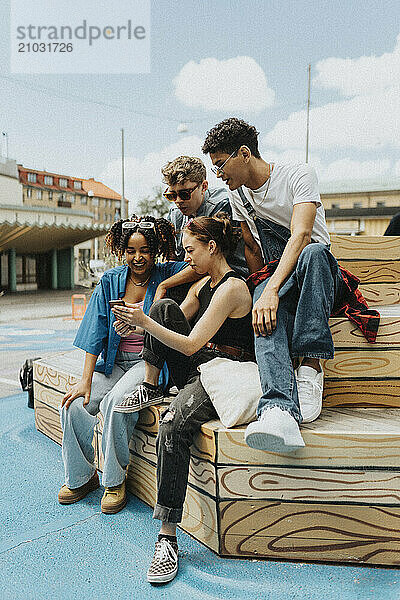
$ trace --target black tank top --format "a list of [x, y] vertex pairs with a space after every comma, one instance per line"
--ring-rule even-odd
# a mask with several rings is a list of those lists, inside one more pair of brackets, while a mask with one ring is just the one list
[[[220, 328], [209, 341], [212, 343], [240, 348], [250, 353], [254, 353], [254, 339], [251, 318], [251, 308], [249, 313], [243, 317], [239, 318], [227, 318]], [[225, 281], [231, 277], [244, 279], [234, 271], [228, 271], [213, 289], [210, 286], [211, 280], [208, 280], [199, 291], [198, 296], [200, 308], [193, 322], [197, 323], [207, 309], [215, 292]]]

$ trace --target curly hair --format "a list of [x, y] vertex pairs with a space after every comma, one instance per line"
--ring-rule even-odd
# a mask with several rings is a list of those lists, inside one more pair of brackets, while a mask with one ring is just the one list
[[186, 181], [191, 181], [200, 184], [206, 179], [206, 167], [200, 158], [187, 156], [179, 156], [165, 165], [161, 170], [165, 183], [170, 186], [182, 184]]
[[223, 212], [219, 212], [212, 217], [200, 216], [189, 221], [184, 230], [189, 232], [200, 241], [206, 244], [211, 240], [214, 240], [218, 248], [222, 253], [226, 257], [230, 256], [234, 251], [241, 236], [241, 232], [239, 228], [234, 228], [227, 214]]
[[224, 120], [215, 126], [207, 133], [205, 141], [202, 148], [204, 154], [221, 152], [231, 154], [239, 149], [243, 145], [247, 146], [255, 158], [260, 158], [260, 154], [258, 148], [258, 132], [255, 127], [240, 119], [233, 117]]
[[[130, 238], [134, 233], [138, 232], [144, 236], [148, 245], [150, 253], [153, 259], [160, 257], [166, 260], [174, 260], [176, 249], [175, 229], [172, 223], [163, 218], [157, 218], [147, 215], [140, 218], [133, 214], [130, 219], [120, 220], [114, 223], [107, 234], [105, 240], [105, 244], [118, 259], [121, 260], [126, 249]], [[150, 228], [145, 228], [140, 226], [141, 222], [149, 222], [154, 223], [154, 227]], [[123, 223], [130, 222], [135, 223], [136, 227], [123, 229]]]

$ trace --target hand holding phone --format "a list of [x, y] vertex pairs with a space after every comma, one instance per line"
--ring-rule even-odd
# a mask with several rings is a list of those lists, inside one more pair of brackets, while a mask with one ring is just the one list
[[125, 306], [125, 304], [124, 300], [120, 299], [115, 299], [117, 300], [109, 300], [109, 304], [111, 308], [115, 306]]

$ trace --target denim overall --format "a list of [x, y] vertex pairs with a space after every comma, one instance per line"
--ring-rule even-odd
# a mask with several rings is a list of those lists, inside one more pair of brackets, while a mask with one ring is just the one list
[[[255, 337], [255, 350], [263, 394], [258, 404], [258, 417], [265, 408], [278, 407], [289, 412], [297, 421], [301, 421], [296, 381], [292, 361], [293, 357], [306, 357], [323, 359], [334, 357], [334, 347], [328, 321], [336, 300], [338, 301], [342, 291], [343, 281], [337, 262], [325, 244], [314, 242], [307, 245], [300, 254], [295, 269], [280, 288], [276, 329], [269, 335]], [[273, 260], [279, 260], [291, 235], [289, 229], [272, 221], [257, 216], [255, 210], [246, 197], [241, 187], [238, 191], [243, 204], [256, 226], [266, 263]], [[269, 277], [257, 286], [254, 292], [253, 304], [259, 299], [269, 281]]]

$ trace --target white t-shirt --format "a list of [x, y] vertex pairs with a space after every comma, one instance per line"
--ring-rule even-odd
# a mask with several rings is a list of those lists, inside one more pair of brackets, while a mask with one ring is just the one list
[[[274, 164], [273, 170], [269, 179], [258, 189], [252, 190], [243, 186], [244, 194], [256, 211], [257, 216], [265, 218], [284, 226], [290, 230], [290, 227], [294, 204], [312, 202], [316, 204], [317, 208], [316, 216], [312, 232], [312, 240], [326, 244], [331, 244], [325, 218], [325, 213], [318, 190], [318, 180], [314, 169], [307, 164], [287, 165]], [[231, 191], [232, 219], [239, 221], [246, 221], [254, 238], [260, 245], [258, 233], [253, 220], [248, 213], [241, 200], [238, 191]]]

